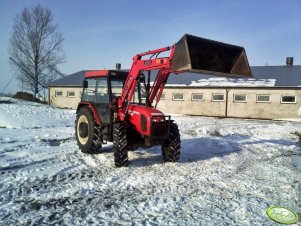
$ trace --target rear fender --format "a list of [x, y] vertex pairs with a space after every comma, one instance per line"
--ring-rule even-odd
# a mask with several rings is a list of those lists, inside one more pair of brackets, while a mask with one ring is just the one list
[[93, 114], [95, 120], [98, 125], [101, 125], [101, 120], [94, 105], [92, 103], [86, 102], [80, 102], [78, 106], [76, 112], [78, 112], [81, 108], [86, 106], [90, 109]]

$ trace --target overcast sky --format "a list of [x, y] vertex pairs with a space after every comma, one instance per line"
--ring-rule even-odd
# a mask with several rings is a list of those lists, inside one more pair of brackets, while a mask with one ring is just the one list
[[[157, 0], [147, 1], [122, 0], [118, 1], [86, 0], [0, 0], [0, 93], [14, 73], [14, 69], [9, 63], [8, 47], [14, 18], [24, 7], [30, 7], [39, 4], [50, 9], [54, 16], [54, 20], [59, 26], [64, 35], [65, 40], [63, 44], [67, 62], [59, 67], [64, 74], [69, 74], [86, 69], [92, 69], [115, 68], [115, 63], [120, 62], [123, 68], [129, 68], [134, 55], [141, 52], [171, 45], [176, 42], [186, 33], [207, 38], [242, 46], [246, 48], [250, 65], [284, 65], [287, 56], [294, 56], [294, 64], [301, 65], [301, 0], [272, 0], [268, 1], [262, 0], [215, 0], [173, 0], [167, 1]], [[14, 80], [8, 87], [5, 92], [15, 92], [20, 89]]]

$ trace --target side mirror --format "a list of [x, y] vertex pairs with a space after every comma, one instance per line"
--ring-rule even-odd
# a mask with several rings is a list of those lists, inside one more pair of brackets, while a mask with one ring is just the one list
[[83, 87], [86, 88], [88, 87], [88, 82], [89, 81], [85, 80], [83, 82]]

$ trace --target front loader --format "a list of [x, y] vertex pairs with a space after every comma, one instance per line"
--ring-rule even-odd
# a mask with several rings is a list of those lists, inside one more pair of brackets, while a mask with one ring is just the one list
[[[134, 56], [132, 66], [128, 72], [117, 70], [98, 70], [86, 72], [83, 84], [82, 100], [78, 105], [75, 130], [78, 145], [82, 152], [87, 153], [97, 152], [106, 142], [113, 142], [114, 159], [116, 167], [129, 166], [128, 151], [141, 147], [161, 146], [163, 159], [166, 162], [178, 162], [180, 155], [180, 133], [177, 125], [170, 116], [164, 114], [156, 108], [170, 73], [178, 74], [189, 71], [198, 73], [229, 77], [252, 77], [246, 54], [243, 47], [222, 43], [186, 34], [175, 45], [138, 54]], [[158, 71], [152, 85], [150, 83], [150, 77], [151, 71]], [[169, 53], [167, 57], [158, 57], [163, 52]]]

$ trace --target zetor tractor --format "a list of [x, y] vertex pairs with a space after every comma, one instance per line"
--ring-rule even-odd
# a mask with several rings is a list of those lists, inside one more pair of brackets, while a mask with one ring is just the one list
[[[92, 153], [97, 151], [108, 141], [113, 143], [114, 158], [116, 167], [129, 166], [128, 151], [141, 147], [149, 147], [160, 145], [162, 149], [162, 154], [164, 162], [178, 162], [180, 155], [180, 134], [177, 124], [167, 115], [156, 109], [159, 100], [170, 73], [179, 74], [187, 71], [228, 77], [252, 77], [244, 48], [210, 40], [186, 34], [175, 45], [138, 54], [134, 56], [131, 68], [128, 72], [117, 70], [98, 70], [86, 72], [83, 85], [82, 99], [78, 106], [75, 126], [77, 142], [82, 152], [87, 153]], [[156, 75], [151, 85], [151, 71], [155, 71]], [[157, 56], [164, 51], [166, 57]]]

